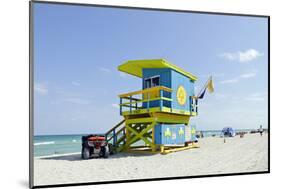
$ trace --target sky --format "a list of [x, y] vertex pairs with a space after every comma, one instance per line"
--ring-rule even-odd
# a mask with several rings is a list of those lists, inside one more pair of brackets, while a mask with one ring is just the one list
[[195, 91], [199, 92], [210, 75], [214, 77], [215, 93], [205, 95], [204, 99], [199, 102], [199, 116], [191, 118], [190, 124], [195, 124], [198, 130], [219, 130], [225, 127], [232, 127], [238, 129], [259, 128], [259, 124], [267, 129], [268, 111], [267, 107], [268, 95], [268, 43], [267, 18], [201, 14], [159, 11], [59, 5], [34, 3], [34, 135], [70, 134], [103, 133], [123, 119], [119, 114], [119, 94], [140, 90], [142, 86], [141, 79], [118, 71], [117, 66], [128, 60], [135, 59], [155, 59], [164, 58], [170, 62], [197, 76], [198, 80], [195, 84]]

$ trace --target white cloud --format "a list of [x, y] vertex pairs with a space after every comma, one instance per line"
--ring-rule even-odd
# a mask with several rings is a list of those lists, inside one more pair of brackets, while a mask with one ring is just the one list
[[256, 71], [252, 71], [254, 72], [250, 72], [242, 74], [239, 76], [235, 78], [231, 79], [224, 80], [219, 83], [223, 84], [227, 84], [236, 83], [240, 81], [242, 79], [247, 79], [252, 78], [256, 76]]
[[34, 88], [35, 92], [36, 92], [41, 95], [46, 95], [48, 93], [48, 89], [47, 88], [46, 83], [35, 83]]
[[71, 81], [72, 85], [76, 86], [80, 86], [80, 83], [76, 81], [72, 81], [72, 83]]
[[255, 77], [256, 75], [256, 73], [252, 72], [254, 73], [247, 73], [240, 75], [240, 77], [245, 79]]
[[256, 101], [254, 102], [260, 101], [264, 101], [267, 95], [266, 93], [262, 92], [260, 93], [254, 93], [245, 98], [245, 100], [250, 101]]
[[244, 52], [239, 52], [239, 58], [240, 62], [248, 62], [253, 60], [263, 55], [263, 54], [254, 49], [250, 49]]
[[236, 83], [240, 80], [236, 78], [232, 79], [230, 79], [221, 81], [220, 83], [223, 84], [227, 84]]
[[263, 53], [261, 53], [258, 51], [254, 49], [248, 49], [248, 50], [241, 52], [242, 51], [234, 52], [227, 52], [220, 55], [220, 57], [225, 58], [227, 60], [234, 61], [238, 61], [242, 63], [247, 62], [249, 62], [256, 59], [261, 56], [263, 56]]
[[111, 73], [111, 70], [107, 68], [103, 67], [100, 67], [99, 70], [104, 73], [107, 74]]

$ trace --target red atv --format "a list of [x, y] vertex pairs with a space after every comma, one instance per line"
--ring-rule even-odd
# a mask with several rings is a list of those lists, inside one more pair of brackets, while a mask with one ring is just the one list
[[82, 151], [81, 155], [82, 159], [88, 159], [92, 157], [93, 157], [94, 154], [98, 155], [100, 157], [108, 158], [108, 157], [110, 153], [110, 146], [106, 140], [105, 136], [103, 135], [90, 135], [86, 136], [82, 136]]

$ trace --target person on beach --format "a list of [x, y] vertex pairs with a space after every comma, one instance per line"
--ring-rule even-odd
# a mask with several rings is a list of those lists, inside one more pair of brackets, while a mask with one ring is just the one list
[[259, 132], [262, 137], [263, 131], [262, 124], [261, 126], [260, 124]]

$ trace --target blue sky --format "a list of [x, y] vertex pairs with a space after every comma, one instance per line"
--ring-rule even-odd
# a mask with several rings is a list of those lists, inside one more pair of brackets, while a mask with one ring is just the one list
[[191, 124], [196, 124], [197, 128], [205, 130], [218, 129], [227, 126], [237, 128], [258, 128], [260, 124], [267, 128], [267, 87], [268, 68], [267, 37], [267, 19], [263, 18], [184, 13], [89, 7], [45, 4], [35, 3], [34, 14], [34, 46], [35, 82], [34, 89], [35, 96], [34, 129], [35, 135], [50, 134], [64, 134], [97, 133], [106, 131], [122, 119], [119, 113], [118, 105], [119, 101], [118, 94], [141, 89], [141, 79], [136, 77], [121, 73], [117, 70], [117, 66], [130, 59], [148, 59], [163, 58], [196, 75], [199, 79], [196, 83], [196, 92], [200, 89], [211, 74], [214, 78], [215, 88], [215, 93], [205, 95], [204, 99], [200, 101], [199, 116], [191, 119]]

